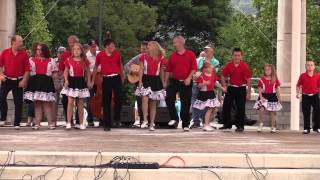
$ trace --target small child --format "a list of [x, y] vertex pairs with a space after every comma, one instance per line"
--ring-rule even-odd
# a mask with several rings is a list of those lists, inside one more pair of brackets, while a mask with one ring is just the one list
[[313, 126], [315, 131], [320, 134], [320, 120], [319, 115], [320, 111], [319, 98], [318, 96], [319, 92], [320, 78], [320, 74], [316, 73], [315, 68], [315, 63], [310, 60], [306, 62], [306, 72], [301, 74], [297, 83], [296, 88], [296, 93], [297, 98], [300, 98], [300, 91], [302, 94], [302, 109], [304, 120], [304, 129], [303, 134], [309, 134], [310, 132], [310, 121], [311, 105], [313, 109], [314, 118], [314, 122]]
[[275, 118], [276, 112], [281, 110], [282, 108], [280, 97], [280, 83], [278, 79], [277, 78], [276, 72], [274, 66], [267, 63], [264, 67], [264, 73], [261, 77], [258, 82], [258, 87], [259, 97], [255, 104], [254, 105], [254, 109], [260, 110], [259, 111], [259, 126], [257, 130], [259, 132], [261, 132], [263, 127], [263, 120], [264, 112], [265, 110], [269, 112], [271, 124], [271, 133], [275, 133], [276, 131], [276, 125]]
[[197, 81], [200, 88], [199, 95], [198, 93], [197, 99], [194, 104], [193, 107], [199, 109], [199, 110], [203, 110], [207, 108], [204, 119], [204, 125], [203, 130], [206, 131], [213, 131], [213, 128], [209, 125], [210, 120], [216, 109], [217, 108], [221, 105], [219, 101], [216, 97], [214, 90], [215, 85], [216, 85], [224, 91], [226, 91], [226, 89], [222, 87], [221, 86], [218, 82], [218, 77], [214, 72], [214, 66], [210, 63], [205, 62], [202, 68], [202, 73], [199, 77]]
[[[78, 112], [79, 117], [80, 129], [86, 129], [84, 122], [84, 99], [91, 96], [90, 95], [88, 87], [90, 83], [89, 61], [88, 61], [80, 43], [76, 43], [72, 48], [72, 55], [65, 63], [66, 67], [64, 73], [64, 80], [65, 78], [64, 86], [60, 94], [64, 94], [68, 96], [67, 119], [67, 123], [66, 128], [67, 130], [71, 129], [71, 123], [73, 112], [74, 101], [76, 101]], [[87, 84], [86, 82], [87, 79]]]

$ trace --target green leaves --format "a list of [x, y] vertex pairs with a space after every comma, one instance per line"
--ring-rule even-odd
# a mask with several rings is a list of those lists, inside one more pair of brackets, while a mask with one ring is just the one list
[[[24, 44], [27, 49], [30, 49], [34, 41], [40, 41], [45, 43], [50, 44], [52, 40], [52, 36], [49, 31], [48, 28], [48, 23], [46, 19], [44, 19], [44, 8], [42, 3], [41, 0], [31, 0], [27, 1], [19, 0], [17, 2], [17, 25], [16, 34], [17, 34], [21, 35], [24, 39], [28, 34], [28, 36], [25, 40]], [[31, 35], [29, 33], [32, 31]]]

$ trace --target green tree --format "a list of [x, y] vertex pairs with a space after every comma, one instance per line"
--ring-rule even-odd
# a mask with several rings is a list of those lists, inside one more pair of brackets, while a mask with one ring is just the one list
[[197, 52], [206, 44], [210, 42], [214, 42], [217, 40], [218, 32], [219, 27], [221, 27], [226, 23], [228, 19], [228, 15], [231, 11], [229, 4], [229, 0], [160, 0], [162, 1], [154, 0], [142, 0], [147, 4], [153, 7], [157, 10], [158, 15], [156, 31], [150, 34], [150, 37], [154, 38], [160, 41], [167, 41], [172, 38], [172, 35], [177, 34], [183, 34], [188, 40], [188, 46]]
[[[157, 15], [154, 9], [149, 7], [141, 2], [136, 2], [133, 0], [120, 0], [116, 1], [108, 0], [103, 0], [103, 30], [109, 29], [111, 32], [112, 38], [116, 40], [124, 59], [127, 60], [136, 54], [139, 41], [144, 40], [147, 35], [155, 30], [156, 20]], [[93, 37], [97, 38], [97, 30], [98, 4], [98, 0], [88, 0], [87, 5], [88, 12], [90, 12], [90, 16], [91, 20], [90, 23], [91, 27], [90, 34]]]
[[263, 72], [263, 67], [265, 63], [276, 64], [276, 51], [277, 15], [277, 0], [254, 0], [253, 5], [257, 11], [255, 14], [246, 14], [236, 6], [234, 10], [230, 24], [220, 29], [220, 34], [218, 42], [218, 53], [221, 53], [222, 57], [228, 57], [222, 60], [225, 62], [228, 61], [230, 56], [230, 50], [234, 47], [238, 46], [242, 48], [244, 52], [244, 58], [249, 64], [252, 70], [255, 77], [259, 76]]
[[[86, 0], [79, 0], [75, 1], [71, 0], [64, 0], [60, 2], [53, 8], [51, 12], [47, 17], [49, 24], [49, 29], [53, 36], [53, 47], [56, 48], [61, 45], [67, 46], [67, 42], [66, 40], [69, 35], [77, 35], [80, 39], [81, 43], [87, 42], [89, 35], [89, 27], [88, 23], [89, 21], [89, 17], [88, 12], [85, 6]], [[53, 6], [56, 1], [54, 0], [42, 0], [47, 10]]]
[[48, 28], [48, 23], [46, 19], [44, 17], [44, 8], [42, 3], [41, 0], [32, 0], [26, 1], [22, 0], [18, 0], [17, 3], [17, 17], [16, 34], [17, 34], [21, 35], [24, 39], [26, 37], [24, 44], [27, 49], [31, 49], [32, 43], [36, 41], [40, 41], [46, 43], [50, 45], [50, 44], [52, 40], [52, 36], [49, 31]]
[[[103, 0], [103, 18], [102, 26], [104, 31], [108, 29], [111, 33], [111, 37], [116, 41], [119, 49], [122, 55], [123, 63], [127, 62], [130, 58], [136, 55], [138, 51], [139, 42], [145, 39], [147, 35], [155, 30], [157, 14], [155, 9], [149, 7], [142, 2], [136, 2], [133, 0], [120, 0], [116, 1], [110, 0]], [[90, 37], [98, 39], [98, 30], [99, 0], [87, 0], [86, 7], [88, 11], [90, 31], [89, 30]], [[126, 83], [124, 87], [125, 98], [125, 104], [133, 104], [134, 100], [134, 91], [133, 86]]]
[[319, 5], [315, 5], [313, 0], [308, 0], [307, 3], [307, 58], [316, 61], [318, 65], [320, 62], [320, 57], [319, 59], [320, 51], [320, 35], [319, 37], [320, 31], [320, 20], [319, 22], [320, 16], [320, 9]]

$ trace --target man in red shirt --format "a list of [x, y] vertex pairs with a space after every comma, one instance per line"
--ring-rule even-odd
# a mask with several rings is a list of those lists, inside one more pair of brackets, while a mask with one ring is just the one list
[[[184, 131], [189, 131], [190, 116], [189, 113], [191, 103], [192, 89], [192, 79], [193, 75], [197, 69], [196, 55], [192, 51], [185, 48], [185, 39], [181, 36], [176, 36], [173, 40], [173, 45], [176, 51], [171, 54], [168, 61], [165, 75], [164, 88], [166, 88], [167, 93], [166, 102], [169, 112], [171, 119], [168, 125], [175, 125], [179, 120], [175, 106], [176, 98], [176, 94], [179, 93], [181, 102], [181, 111], [180, 115], [182, 122], [182, 127]], [[172, 78], [170, 79], [170, 83], [168, 86], [169, 76], [172, 73]]]
[[314, 119], [314, 130], [318, 133], [320, 133], [320, 126], [319, 128], [320, 122], [319, 115], [320, 111], [319, 96], [318, 98], [319, 90], [320, 76], [319, 74], [315, 72], [315, 63], [312, 61], [307, 61], [306, 64], [306, 72], [302, 73], [300, 76], [296, 86], [296, 97], [300, 99], [300, 91], [302, 94], [302, 110], [304, 118], [304, 129], [303, 133], [305, 134], [309, 134], [310, 132], [310, 117], [311, 105], [313, 109]]
[[20, 129], [20, 125], [22, 112], [23, 98], [23, 88], [26, 88], [29, 74], [30, 68], [29, 60], [27, 52], [22, 48], [23, 44], [23, 40], [21, 36], [16, 35], [11, 38], [11, 47], [3, 50], [0, 56], [0, 75], [2, 83], [1, 82], [0, 97], [1, 121], [2, 124], [5, 120], [6, 122], [8, 108], [6, 99], [9, 92], [12, 91], [15, 107], [15, 115], [14, 124], [16, 130]]
[[[103, 77], [102, 87], [103, 107], [103, 125], [105, 131], [109, 131], [112, 126], [111, 112], [111, 108], [112, 92], [114, 92], [114, 97], [115, 102], [113, 112], [114, 110], [113, 116], [114, 116], [113, 120], [118, 127], [121, 123], [120, 122], [120, 114], [122, 106], [122, 86], [124, 82], [124, 72], [120, 52], [116, 50], [115, 43], [112, 39], [105, 39], [104, 44], [105, 50], [97, 54], [95, 65], [92, 77], [92, 83], [94, 82], [98, 67], [101, 66], [101, 73]], [[91, 88], [93, 85], [91, 83]]]
[[227, 88], [227, 92], [224, 99], [222, 113], [224, 125], [221, 129], [232, 129], [232, 124], [230, 121], [231, 107], [235, 101], [237, 111], [236, 114], [236, 122], [237, 132], [243, 132], [244, 130], [245, 107], [246, 101], [246, 97], [249, 101], [251, 94], [251, 73], [249, 67], [242, 59], [242, 50], [239, 48], [234, 48], [232, 55], [232, 60], [227, 64], [225, 66], [221, 73], [221, 77], [222, 87], [226, 87], [225, 79], [229, 77], [229, 85]]

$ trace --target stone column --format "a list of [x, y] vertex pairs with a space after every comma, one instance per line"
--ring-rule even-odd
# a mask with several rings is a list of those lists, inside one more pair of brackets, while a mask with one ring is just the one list
[[292, 36], [291, 67], [291, 111], [290, 126], [291, 130], [299, 130], [300, 103], [299, 99], [296, 98], [295, 88], [294, 88], [297, 81], [299, 77], [301, 70], [301, 30], [302, 18], [301, 14], [302, 10], [301, 5], [302, 5], [300, 0], [296, 0], [292, 2], [292, 19], [295, 21], [292, 21]]
[[298, 99], [296, 99], [295, 86], [298, 78], [301, 72], [305, 71], [306, 49], [306, 0], [278, 0], [278, 16], [277, 39], [277, 72], [279, 80], [282, 82], [281, 93], [282, 99], [287, 102], [290, 102], [290, 130], [299, 130], [300, 112], [300, 104]]
[[0, 0], [0, 51], [4, 49], [5, 48], [10, 46], [10, 40], [11, 36], [15, 34], [16, 26], [16, 1], [14, 0]]

